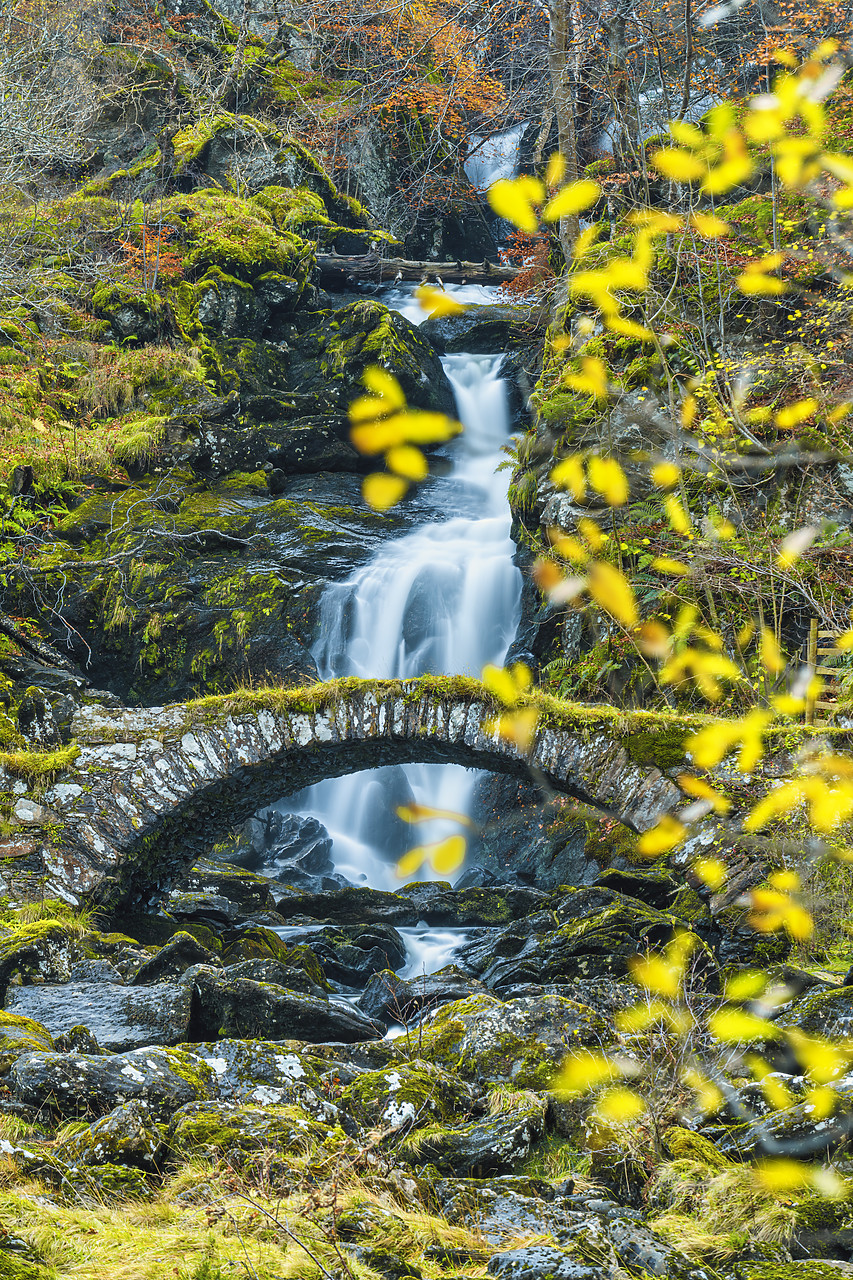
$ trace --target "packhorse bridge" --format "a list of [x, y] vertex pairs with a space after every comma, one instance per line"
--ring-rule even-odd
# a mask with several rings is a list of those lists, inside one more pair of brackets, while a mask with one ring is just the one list
[[180, 874], [229, 830], [263, 806], [321, 780], [381, 765], [417, 762], [448, 763], [522, 777], [532, 774], [546, 786], [607, 812], [636, 831], [645, 831], [683, 798], [677, 786], [654, 767], [633, 763], [606, 708], [566, 709], [565, 715], [542, 714], [532, 745], [525, 751], [501, 736], [494, 723], [500, 708], [478, 680], [423, 676], [412, 681], [342, 680], [295, 690], [261, 690], [166, 707], [132, 710], [90, 706], [77, 711], [72, 730], [79, 747], [77, 757], [38, 795], [23, 793], [22, 783], [8, 771], [2, 785], [18, 792], [12, 815], [17, 828], [0, 846], [0, 857], [13, 857], [25, 836], [42, 864], [46, 893], [116, 905], [145, 904], [159, 897]]

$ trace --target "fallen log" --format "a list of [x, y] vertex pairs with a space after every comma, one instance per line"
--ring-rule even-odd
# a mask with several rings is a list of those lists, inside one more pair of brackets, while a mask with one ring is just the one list
[[381, 283], [403, 281], [496, 284], [512, 280], [517, 276], [519, 269], [485, 261], [478, 263], [459, 261], [453, 262], [419, 261], [396, 258], [381, 259], [378, 255], [345, 256], [321, 254], [316, 257], [321, 283], [324, 287], [344, 287], [352, 282]]

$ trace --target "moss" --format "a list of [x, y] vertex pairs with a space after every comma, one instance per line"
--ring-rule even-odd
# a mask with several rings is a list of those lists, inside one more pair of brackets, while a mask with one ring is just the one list
[[52, 1268], [48, 1268], [37, 1262], [30, 1260], [16, 1252], [10, 1252], [7, 1248], [0, 1246], [0, 1280], [54, 1280], [56, 1273]]
[[269, 213], [258, 205], [221, 191], [204, 189], [187, 195], [173, 197], [163, 204], [163, 219], [173, 219], [183, 225], [186, 242], [184, 261], [187, 269], [201, 275], [211, 267], [220, 267], [226, 274], [250, 281], [269, 271], [276, 271], [304, 281], [314, 266], [313, 249], [290, 232], [277, 230]]
[[294, 1105], [273, 1107], [269, 1106], [235, 1105], [231, 1102], [215, 1103], [191, 1103], [182, 1108], [176, 1117], [170, 1133], [170, 1142], [181, 1154], [223, 1154], [236, 1150], [256, 1150], [264, 1146], [274, 1147], [278, 1152], [303, 1151], [314, 1142], [322, 1141], [328, 1134], [328, 1127], [312, 1119], [302, 1108]]
[[221, 956], [224, 965], [230, 965], [253, 959], [272, 959], [286, 967], [304, 973], [311, 982], [321, 987], [328, 987], [322, 969], [313, 951], [307, 946], [301, 944], [290, 947], [272, 930], [264, 927], [254, 927], [242, 932], [238, 938], [223, 948]]
[[32, 1052], [49, 1051], [53, 1049], [53, 1040], [49, 1030], [37, 1021], [0, 1009], [0, 1074], [5, 1074], [13, 1062], [21, 1055]]
[[0, 752], [0, 765], [16, 777], [34, 780], [39, 779], [46, 780], [70, 768], [80, 753], [80, 747], [75, 741], [50, 751], [36, 751]]
[[685, 764], [685, 735], [677, 730], [666, 732], [643, 731], [627, 734], [622, 739], [622, 744], [633, 762], [642, 765], [652, 765], [662, 770]]
[[667, 1129], [663, 1136], [664, 1145], [673, 1159], [688, 1159], [704, 1165], [713, 1170], [718, 1171], [731, 1166], [731, 1162], [727, 1160], [711, 1141], [702, 1134], [677, 1126]]

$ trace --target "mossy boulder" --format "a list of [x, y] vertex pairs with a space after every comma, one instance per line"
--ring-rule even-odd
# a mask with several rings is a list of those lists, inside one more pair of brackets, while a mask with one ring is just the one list
[[853, 986], [846, 986], [839, 989], [823, 989], [811, 990], [797, 1000], [778, 1019], [779, 1026], [796, 1027], [810, 1035], [816, 1035], [835, 1040], [848, 1041], [853, 1031]]
[[[510, 1081], [519, 1088], [545, 1089], [551, 1083], [569, 1047], [590, 1044], [607, 1044], [614, 1034], [604, 1019], [585, 1006], [559, 996], [520, 999], [503, 1002], [490, 995], [478, 995], [443, 1007], [428, 1016], [418, 1034], [419, 1056], [458, 1073], [467, 1080]], [[396, 1040], [395, 1048], [402, 1059], [405, 1049]]]
[[183, 258], [186, 272], [197, 279], [212, 268], [218, 268], [228, 276], [251, 282], [269, 271], [279, 272], [306, 283], [314, 267], [314, 249], [291, 232], [278, 229], [266, 210], [235, 195], [213, 189], [205, 189], [185, 195], [175, 196], [164, 202], [162, 217], [181, 230], [185, 245]]
[[663, 1142], [672, 1159], [677, 1160], [690, 1160], [703, 1165], [712, 1170], [719, 1171], [729, 1166], [730, 1162], [722, 1154], [711, 1140], [699, 1133], [679, 1126], [674, 1126], [664, 1131]]
[[463, 1126], [442, 1126], [433, 1124], [413, 1135], [404, 1145], [403, 1152], [413, 1163], [434, 1165], [440, 1171], [457, 1177], [482, 1176], [512, 1172], [529, 1157], [532, 1145], [544, 1134], [546, 1101], [533, 1095], [519, 1095], [510, 1112], [494, 1115]]
[[[360, 1124], [387, 1129], [410, 1129], [439, 1122], [444, 1124], [456, 1122], [470, 1114], [475, 1101], [475, 1094], [471, 1087], [456, 1074], [432, 1063], [413, 1059], [384, 1070], [361, 1072], [341, 1096], [340, 1105], [350, 1112]], [[413, 1036], [415, 1052], [418, 1036]]]
[[328, 1136], [329, 1128], [315, 1119], [296, 1104], [285, 1106], [236, 1105], [231, 1101], [191, 1102], [178, 1109], [172, 1118], [168, 1132], [168, 1143], [172, 1150], [182, 1158], [201, 1156], [225, 1155], [236, 1150], [258, 1150], [264, 1147], [274, 1148], [278, 1152], [301, 1152]]
[[37, 1052], [22, 1056], [13, 1065], [8, 1078], [9, 1087], [18, 1100], [37, 1107], [45, 1107], [62, 1115], [103, 1114], [132, 1099], [144, 1100], [150, 1115], [156, 1119], [188, 1101], [209, 1098], [216, 1092], [215, 1073], [207, 1063], [192, 1055], [177, 1049], [153, 1047], [118, 1055], [93, 1056], [76, 1053], [68, 1054]]
[[53, 1039], [46, 1027], [32, 1019], [12, 1013], [6, 1010], [0, 1010], [0, 1074], [5, 1074], [12, 1062], [20, 1056], [27, 1053], [54, 1049]]
[[152, 1120], [145, 1102], [139, 1099], [120, 1105], [91, 1125], [74, 1133], [59, 1145], [58, 1156], [67, 1163], [77, 1165], [123, 1164], [154, 1169], [163, 1146], [164, 1133]]

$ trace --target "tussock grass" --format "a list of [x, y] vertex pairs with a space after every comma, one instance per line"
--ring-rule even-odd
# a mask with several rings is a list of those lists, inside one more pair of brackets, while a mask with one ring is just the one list
[[763, 1245], [785, 1245], [790, 1241], [796, 1221], [795, 1208], [776, 1199], [762, 1187], [750, 1166], [733, 1165], [714, 1175], [704, 1163], [684, 1159], [661, 1164], [655, 1172], [650, 1189], [651, 1203], [663, 1207], [663, 1212], [650, 1219], [649, 1225], [674, 1246], [690, 1256], [724, 1262], [746, 1248]]

